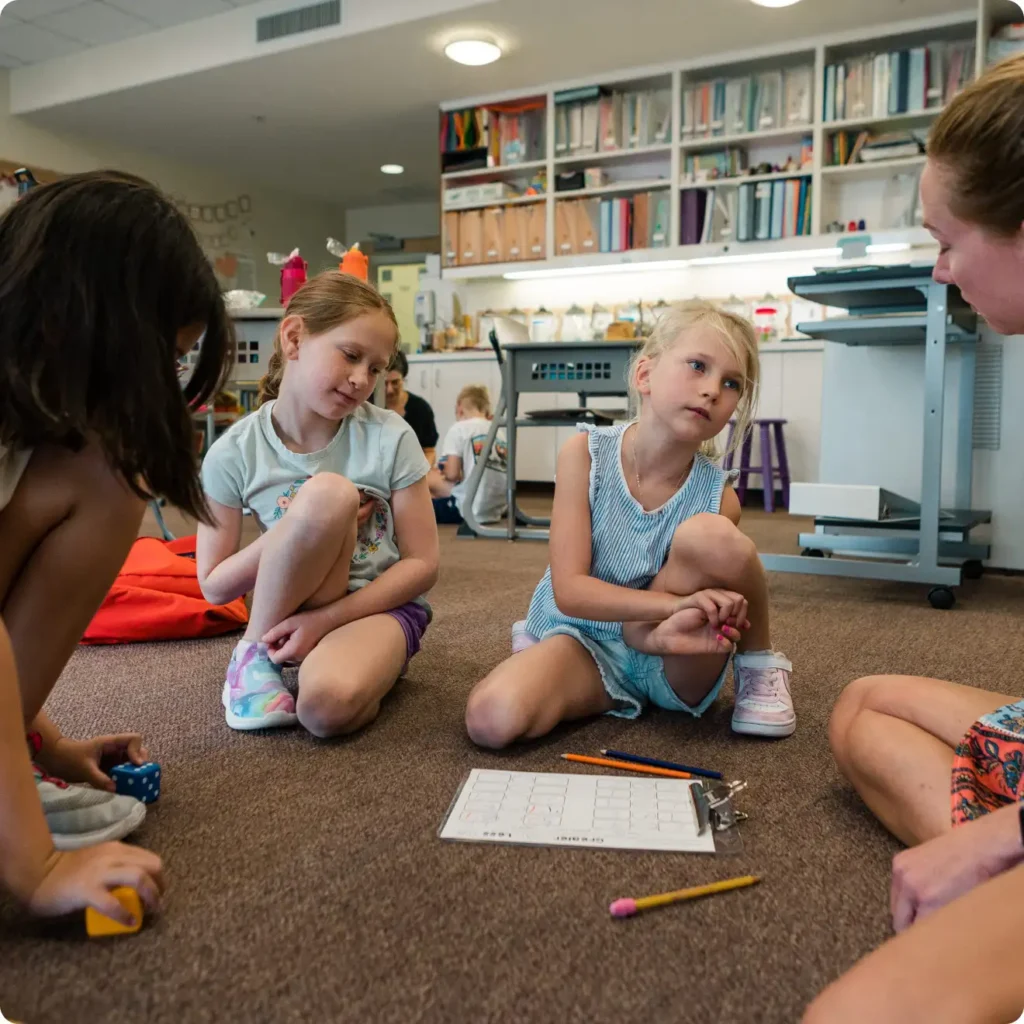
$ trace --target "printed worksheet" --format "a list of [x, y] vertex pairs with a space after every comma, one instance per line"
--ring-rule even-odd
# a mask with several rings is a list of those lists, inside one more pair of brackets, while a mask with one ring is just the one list
[[714, 834], [709, 826], [700, 835], [691, 786], [700, 784], [687, 780], [632, 778], [597, 775], [542, 773], [472, 769], [458, 793], [439, 834], [442, 839], [502, 843], [704, 853], [715, 853]]

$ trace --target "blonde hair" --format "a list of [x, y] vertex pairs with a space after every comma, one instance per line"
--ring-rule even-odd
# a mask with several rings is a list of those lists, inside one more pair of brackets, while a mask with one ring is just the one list
[[471, 384], [463, 387], [457, 397], [457, 403], [466, 402], [479, 411], [488, 419], [491, 415], [492, 411], [489, 391], [485, 385], [477, 384]]
[[955, 97], [937, 118], [929, 134], [927, 155], [951, 173], [951, 210], [958, 218], [978, 225], [1006, 238], [1016, 235], [1024, 221], [1024, 62], [1024, 55], [1016, 55], [997, 64]]
[[[390, 304], [375, 288], [360, 279], [336, 270], [329, 270], [314, 276], [293, 294], [289, 301], [282, 320], [289, 316], [301, 316], [306, 332], [310, 335], [323, 334], [344, 323], [369, 313], [383, 312], [396, 327], [395, 345], [397, 349], [398, 337], [397, 321]], [[281, 341], [281, 329], [279, 325], [274, 341], [274, 350], [269, 362], [268, 371], [260, 381], [258, 399], [260, 405], [278, 397], [285, 367]]]
[[741, 368], [742, 375], [740, 396], [735, 413], [736, 428], [727, 452], [720, 453], [714, 438], [701, 444], [700, 452], [712, 459], [736, 450], [750, 429], [756, 407], [759, 387], [759, 360], [755, 330], [750, 321], [704, 300], [691, 300], [672, 304], [656, 320], [652, 332], [630, 362], [627, 381], [631, 399], [637, 406], [641, 403], [635, 375], [641, 358], [656, 360], [674, 345], [685, 332], [699, 325], [707, 325], [720, 334], [722, 340]]

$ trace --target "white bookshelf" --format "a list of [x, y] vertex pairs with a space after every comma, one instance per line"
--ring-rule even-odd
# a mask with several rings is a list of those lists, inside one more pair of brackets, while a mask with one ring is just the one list
[[811, 169], [806, 168], [790, 171], [782, 171], [763, 174], [726, 176], [698, 181], [684, 180], [679, 187], [681, 191], [722, 187], [738, 187], [744, 184], [749, 184], [807, 178], [811, 178], [814, 174]]
[[548, 169], [548, 160], [538, 160], [485, 168], [449, 172], [442, 175], [442, 179], [445, 183], [469, 180], [496, 180], [513, 177], [527, 177], [536, 172]]
[[443, 206], [444, 212], [458, 212], [467, 210], [526, 205], [547, 201], [548, 196], [547, 192], [542, 194], [509, 197], [498, 200], [464, 203], [457, 203]]
[[830, 178], [836, 176], [848, 179], [859, 178], [882, 177], [913, 170], [923, 168], [926, 158], [922, 155], [915, 157], [908, 157], [843, 165], [825, 166], [821, 169], [822, 174]]
[[615, 183], [589, 188], [558, 191], [554, 193], [556, 199], [569, 199], [619, 195], [632, 192], [665, 190], [672, 187], [672, 182], [662, 178], [654, 179], [626, 179]]
[[715, 136], [696, 135], [683, 138], [680, 145], [684, 151], [695, 151], [720, 148], [737, 145], [798, 141], [812, 133], [813, 123], [798, 125], [790, 125], [775, 129]]
[[[825, 120], [825, 79], [827, 66], [875, 54], [899, 52], [935, 43], [974, 45], [974, 77], [984, 69], [987, 31], [1000, 0], [977, 0], [972, 9], [951, 14], [894, 23], [888, 26], [793, 41], [787, 46], [709, 56], [656, 67], [625, 69], [583, 80], [554, 83], [514, 93], [476, 97], [444, 104], [443, 112], [544, 95], [546, 99], [546, 159], [506, 166], [463, 170], [441, 175], [441, 191], [465, 182], [522, 179], [524, 183], [543, 174], [545, 193], [477, 204], [473, 209], [531, 207], [546, 199], [544, 249], [548, 258], [443, 267], [443, 276], [455, 280], [498, 278], [510, 273], [541, 270], [573, 272], [618, 264], [657, 264], [737, 256], [835, 249], [843, 235], [824, 231], [828, 223], [865, 220], [871, 244], [926, 245], [928, 238], [887, 192], [883, 202], [881, 192], [903, 182], [908, 188], [925, 161], [923, 156], [832, 166], [825, 163], [826, 144], [834, 133], [868, 131], [874, 134], [926, 129], [941, 110], [940, 106], [889, 115]], [[791, 179], [807, 180], [811, 193], [810, 234], [741, 242], [724, 234], [700, 245], [680, 245], [682, 193], [695, 189], [725, 189], [732, 193], [743, 184], [773, 183]], [[619, 91], [666, 87], [671, 89], [670, 137], [665, 142], [586, 153], [555, 154], [556, 95], [593, 86]], [[705, 82], [805, 68], [812, 68], [811, 122], [782, 123], [749, 132], [712, 135], [683, 134], [683, 96], [686, 89]], [[557, 201], [667, 191], [671, 196], [669, 244], [660, 248], [554, 256]], [[754, 171], [764, 165], [784, 166], [790, 158], [798, 164], [807, 139], [814, 146], [812, 163], [793, 169], [690, 181], [685, 169], [688, 156], [735, 146], [746, 150], [746, 165]], [[557, 176], [590, 167], [601, 168], [609, 179], [599, 187], [555, 190]], [[441, 204], [446, 216], [471, 207]], [[780, 121], [787, 116], [785, 97], [779, 103]]]
[[669, 156], [673, 144], [659, 144], [632, 148], [625, 148], [587, 153], [581, 153], [568, 156], [555, 158], [554, 163], [557, 168], [568, 168], [586, 165], [600, 165], [615, 162], [622, 162], [633, 161], [654, 156]]

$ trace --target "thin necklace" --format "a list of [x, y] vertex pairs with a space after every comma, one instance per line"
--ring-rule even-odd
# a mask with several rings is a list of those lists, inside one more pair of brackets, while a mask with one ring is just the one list
[[[636, 449], [636, 436], [638, 432], [638, 425], [632, 436], [631, 441], [632, 456], [634, 461], [634, 472], [638, 495], [641, 506], [645, 508], [645, 502], [642, 488]], [[673, 494], [678, 491], [690, 469], [690, 464], [687, 465], [673, 489]]]

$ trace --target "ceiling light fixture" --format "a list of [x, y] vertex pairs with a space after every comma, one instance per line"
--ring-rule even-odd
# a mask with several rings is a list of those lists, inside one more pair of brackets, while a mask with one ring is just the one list
[[12, 0], [0, 0], [0, 14], [2, 14], [4, 8], [14, 1]]
[[381, 165], [380, 169], [382, 173], [390, 175], [398, 175], [404, 173], [404, 169], [403, 165], [392, 163], [388, 163]]
[[469, 66], [483, 66], [497, 61], [502, 55], [502, 49], [493, 41], [481, 39], [468, 39], [450, 42], [444, 47], [444, 52], [447, 57], [455, 62]]
[[771, 8], [781, 8], [791, 6], [800, 1], [798, 0], [752, 0], [752, 2], [760, 6]]

